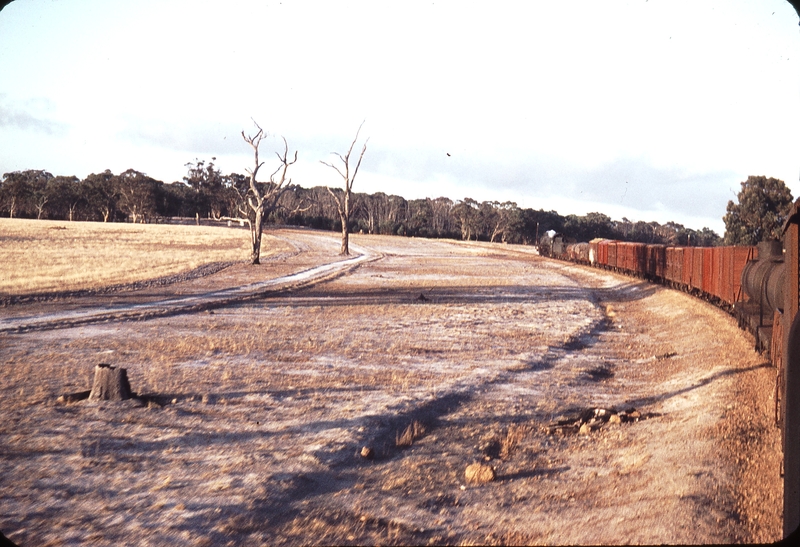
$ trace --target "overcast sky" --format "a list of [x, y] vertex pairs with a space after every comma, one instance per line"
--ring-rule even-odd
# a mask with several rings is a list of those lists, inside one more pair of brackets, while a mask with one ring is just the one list
[[198, 1], [16, 0], [0, 11], [0, 173], [34, 168], [81, 177], [110, 168], [115, 174], [132, 167], [166, 183], [183, 179], [187, 162], [214, 157], [223, 173], [242, 172], [253, 163], [251, 150], [239, 133], [253, 131], [253, 118], [270, 133], [269, 150], [276, 150], [282, 135], [301, 158], [292, 173], [293, 182], [306, 187], [340, 184], [337, 173], [319, 162], [347, 149], [361, 121], [369, 146], [354, 190], [393, 193], [409, 198], [441, 196], [517, 202], [522, 207], [554, 209], [563, 214], [600, 211], [616, 219], [676, 221], [697, 229], [707, 226], [722, 234], [725, 208], [749, 174], [784, 179], [796, 197], [800, 194], [800, 28], [797, 14], [785, 0], [640, 0], [492, 2]]

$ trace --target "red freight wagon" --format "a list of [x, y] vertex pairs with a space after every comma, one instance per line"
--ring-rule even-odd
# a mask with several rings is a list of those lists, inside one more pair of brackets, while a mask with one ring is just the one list
[[703, 253], [702, 272], [703, 270], [702, 283], [700, 289], [706, 294], [710, 296], [715, 296], [716, 294], [715, 290], [716, 286], [717, 270], [715, 267], [714, 252], [714, 248], [708, 247], [703, 249]]
[[604, 270], [608, 267], [608, 248], [609, 240], [604, 240], [598, 243], [598, 262]]
[[733, 304], [735, 297], [735, 293], [733, 287], [732, 271], [734, 254], [735, 247], [729, 246], [721, 247], [722, 258], [721, 258], [718, 294], [721, 301], [729, 304]]
[[679, 285], [683, 283], [682, 277], [684, 257], [684, 249], [681, 247], [668, 247], [666, 250], [666, 267], [665, 278], [671, 282]]
[[646, 251], [647, 255], [647, 261], [646, 274], [651, 278], [665, 278], [666, 268], [666, 249], [665, 245], [655, 244], [653, 245], [647, 245]]
[[636, 243], [626, 243], [625, 262], [625, 269], [632, 273], [636, 273]]
[[617, 268], [617, 252], [618, 242], [614, 241], [609, 241], [607, 247], [607, 264], [611, 269]]
[[714, 278], [712, 285], [713, 291], [713, 295], [721, 300], [722, 298], [722, 292], [724, 284], [722, 280], [724, 273], [723, 268], [724, 264], [723, 257], [723, 247], [714, 247], [712, 253], [712, 267]]
[[675, 253], [673, 247], [666, 247], [665, 250], [665, 258], [663, 278], [664, 280], [669, 282], [673, 281], [674, 277], [674, 267]]
[[603, 240], [598, 243], [598, 263], [602, 265], [605, 268], [607, 268], [609, 263], [609, 245], [611, 242], [611, 240]]
[[688, 291], [692, 286], [692, 280], [694, 268], [693, 269], [694, 258], [694, 247], [684, 247], [684, 258], [682, 276], [682, 283]]
[[618, 253], [618, 265], [619, 261], [620, 253], [623, 258], [622, 266], [625, 271], [630, 272], [634, 272], [635, 270], [634, 261], [635, 263], [634, 254], [634, 244], [629, 242], [619, 243], [618, 249], [622, 249]]
[[618, 269], [626, 271], [628, 270], [628, 264], [629, 242], [618, 242], [616, 245], [616, 262], [615, 264]]
[[690, 288], [696, 289], [702, 291], [703, 287], [703, 263], [704, 255], [703, 248], [695, 247], [692, 254], [692, 266], [691, 283]]
[[631, 270], [635, 272], [639, 276], [644, 277], [647, 271], [647, 245], [643, 243], [632, 243], [631, 264]]

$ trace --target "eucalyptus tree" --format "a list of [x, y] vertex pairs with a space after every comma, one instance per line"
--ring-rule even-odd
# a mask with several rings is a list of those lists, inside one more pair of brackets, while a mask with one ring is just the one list
[[206, 164], [205, 160], [196, 159], [196, 161], [187, 163], [187, 175], [183, 177], [183, 182], [194, 190], [195, 217], [210, 216], [214, 218], [220, 218], [225, 207], [224, 186], [225, 178], [212, 162], [217, 159], [213, 156], [211, 161]]
[[294, 152], [293, 160], [289, 160], [288, 145], [283, 137], [284, 148], [283, 153], [275, 152], [280, 164], [270, 176], [268, 181], [259, 182], [257, 178], [258, 172], [265, 162], [259, 160], [259, 148], [267, 133], [254, 121], [255, 126], [259, 130], [253, 135], [247, 135], [242, 131], [242, 136], [245, 142], [249, 144], [253, 150], [254, 158], [254, 168], [246, 170], [249, 176], [249, 184], [242, 194], [238, 209], [241, 216], [234, 219], [246, 221], [250, 227], [251, 245], [250, 263], [254, 265], [260, 264], [261, 241], [263, 232], [263, 224], [270, 213], [274, 211], [281, 196], [291, 184], [291, 179], [287, 178], [288, 168], [297, 161], [297, 151]]
[[31, 184], [27, 172], [17, 171], [5, 173], [0, 184], [0, 205], [4, 210], [9, 212], [9, 217], [12, 218], [16, 215], [24, 214], [30, 205], [33, 193]]
[[746, 181], [741, 183], [741, 190], [737, 196], [737, 203], [729, 201], [727, 207], [727, 211], [723, 219], [726, 227], [724, 238], [726, 245], [754, 245], [762, 241], [773, 239], [780, 239], [781, 235], [780, 231], [791, 207], [793, 200], [791, 192], [782, 180], [760, 176], [749, 176]]
[[478, 239], [480, 228], [479, 203], [474, 199], [467, 197], [457, 203], [452, 209], [452, 213], [460, 225], [461, 233], [461, 239], [467, 241], [473, 238]]
[[331, 196], [333, 196], [337, 206], [337, 210], [341, 223], [342, 236], [341, 249], [340, 253], [343, 255], [349, 255], [349, 224], [352, 211], [351, 196], [352, 198], [352, 187], [362, 160], [366, 151], [368, 139], [364, 144], [355, 167], [351, 174], [351, 155], [364, 122], [361, 123], [353, 141], [344, 156], [336, 152], [332, 152], [340, 159], [343, 164], [343, 170], [331, 163], [321, 161], [321, 163], [336, 170], [342, 178], [344, 182], [344, 187], [340, 193], [336, 193], [328, 187], [326, 187]]
[[107, 169], [101, 173], [93, 173], [87, 176], [82, 185], [90, 215], [95, 218], [102, 218], [103, 222], [113, 221], [118, 208], [118, 201], [119, 197], [115, 174]]
[[48, 182], [54, 178], [52, 174], [44, 170], [26, 170], [7, 173], [3, 174], [3, 181], [0, 187], [0, 198], [12, 218], [16, 214], [30, 214], [35, 210], [38, 219], [42, 217], [49, 198], [47, 191]]
[[129, 169], [114, 178], [118, 199], [118, 207], [130, 217], [133, 223], [141, 222], [146, 223], [148, 218], [157, 212], [157, 194], [159, 184], [164, 184], [140, 172], [133, 169]]
[[50, 203], [49, 210], [53, 217], [73, 221], [78, 207], [85, 202], [85, 194], [80, 180], [74, 176], [63, 176], [59, 175], [48, 181], [46, 189], [46, 201]]

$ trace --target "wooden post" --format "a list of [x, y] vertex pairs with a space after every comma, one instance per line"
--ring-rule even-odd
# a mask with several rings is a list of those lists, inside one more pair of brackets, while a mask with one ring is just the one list
[[88, 400], [104, 400], [119, 401], [126, 400], [132, 397], [126, 369], [114, 367], [108, 364], [98, 364], [94, 370], [95, 372], [93, 386]]

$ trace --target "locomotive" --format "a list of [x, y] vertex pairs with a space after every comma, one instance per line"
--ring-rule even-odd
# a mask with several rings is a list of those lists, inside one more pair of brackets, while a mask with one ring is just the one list
[[595, 238], [589, 242], [569, 242], [559, 234], [548, 234], [546, 240], [540, 243], [540, 254], [621, 273], [682, 290], [713, 303], [735, 316], [740, 326], [754, 334], [756, 350], [767, 355], [776, 370], [775, 410], [776, 424], [781, 430], [783, 448], [784, 508], [784, 536], [794, 533], [800, 525], [800, 313], [800, 198], [794, 204], [782, 229], [782, 241], [763, 242], [755, 246], [688, 247], [647, 244]]

